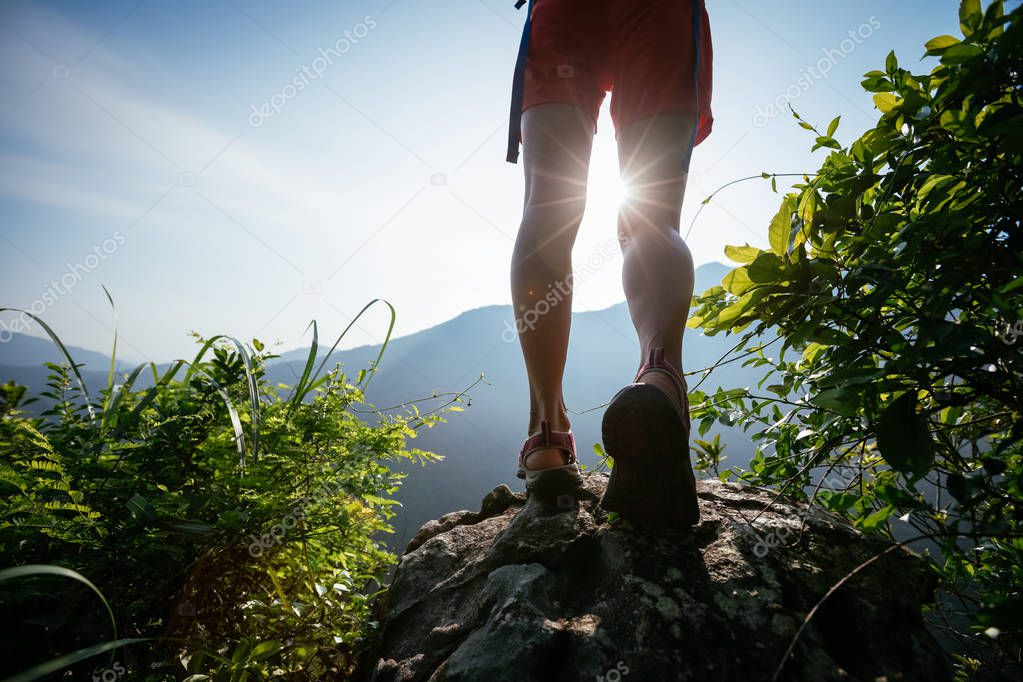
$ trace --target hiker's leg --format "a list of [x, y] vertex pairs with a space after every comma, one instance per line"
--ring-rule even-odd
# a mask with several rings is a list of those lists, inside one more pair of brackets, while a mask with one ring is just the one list
[[623, 246], [624, 259], [623, 282], [630, 313], [639, 336], [642, 360], [647, 359], [651, 347], [662, 346], [668, 362], [680, 368], [683, 326], [688, 313], [694, 282], [692, 258], [678, 230], [691, 147], [709, 134], [712, 121], [710, 104], [712, 51], [709, 20], [703, 0], [650, 0], [640, 3], [625, 2], [609, 4], [614, 75], [611, 113], [618, 132], [619, 161], [624, 181], [631, 186], [632, 198], [620, 209], [619, 234], [628, 240]]
[[[587, 175], [594, 132], [593, 117], [575, 106], [564, 104], [540, 104], [523, 111], [522, 135], [525, 194], [523, 216], [512, 257], [511, 284], [514, 311], [530, 387], [531, 411], [528, 434], [537, 432], [541, 418], [549, 419], [553, 430], [568, 430], [570, 425], [562, 397], [562, 381], [568, 345], [572, 305], [571, 252], [584, 211]], [[530, 455], [527, 468], [536, 469], [564, 464], [562, 452], [555, 448]]]
[[[694, 115], [671, 113], [636, 121], [624, 127], [618, 135], [619, 162], [628, 197], [621, 206], [618, 221], [618, 234], [624, 251], [623, 285], [631, 317], [639, 338], [641, 352], [640, 364], [648, 357], [651, 348], [664, 347], [666, 360], [677, 368], [682, 368], [682, 339], [694, 286], [693, 258], [678, 230], [687, 174], [684, 170], [692, 139]], [[650, 374], [655, 384], [662, 375]], [[663, 388], [671, 390], [669, 381]]]

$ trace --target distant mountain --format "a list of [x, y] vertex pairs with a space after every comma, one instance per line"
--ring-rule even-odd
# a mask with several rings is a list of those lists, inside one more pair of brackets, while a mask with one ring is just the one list
[[[39, 367], [48, 362], [59, 363], [65, 361], [62, 353], [49, 338], [38, 337], [21, 334], [12, 334], [6, 342], [0, 343], [0, 365], [23, 367]], [[94, 370], [109, 370], [110, 356], [105, 354], [74, 346], [67, 347], [75, 362], [84, 364]]]
[[[422, 523], [452, 510], [475, 507], [482, 496], [501, 482], [521, 491], [521, 481], [515, 477], [516, 460], [528, 425], [529, 396], [524, 364], [513, 325], [514, 317], [511, 305], [492, 305], [464, 312], [451, 320], [390, 342], [367, 392], [367, 400], [381, 409], [414, 399], [465, 389], [482, 374], [486, 380], [471, 391], [471, 406], [464, 412], [447, 414], [447, 422], [420, 431], [410, 445], [444, 455], [444, 461], [424, 467], [404, 466], [409, 475], [398, 497], [405, 507], [395, 521], [394, 547], [400, 549]], [[633, 378], [640, 363], [640, 352], [626, 305], [624, 301], [603, 310], [574, 313], [565, 378], [565, 396], [582, 462], [592, 467], [599, 464], [591, 445], [600, 441], [601, 405]], [[684, 343], [684, 366], [689, 371], [710, 366], [734, 344], [734, 338], [708, 337], [688, 330]], [[46, 371], [24, 350], [13, 363], [0, 345], [0, 381], [12, 378], [36, 391], [44, 385]], [[270, 382], [293, 384], [301, 373], [308, 351], [301, 349], [284, 353], [267, 367]], [[728, 465], [745, 464], [754, 450], [750, 439], [740, 430], [718, 426], [713, 429], [728, 445]], [[762, 372], [731, 364], [718, 369], [702, 387], [752, 385]], [[375, 359], [380, 346], [364, 346], [340, 352], [334, 356], [351, 377]], [[729, 267], [714, 262], [697, 268], [697, 292], [718, 284]], [[85, 350], [88, 370], [108, 367], [109, 358]], [[87, 384], [105, 385], [105, 372], [86, 372]], [[31, 346], [39, 360], [53, 358], [39, 346]], [[81, 363], [83, 356], [76, 350], [71, 353]]]

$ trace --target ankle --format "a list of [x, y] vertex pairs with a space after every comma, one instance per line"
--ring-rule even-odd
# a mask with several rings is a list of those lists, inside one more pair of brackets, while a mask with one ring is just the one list
[[553, 412], [546, 412], [540, 411], [530, 413], [529, 435], [540, 431], [540, 422], [545, 418], [550, 424], [550, 428], [555, 431], [570, 431], [571, 424], [566, 410], [557, 410]]
[[660, 348], [663, 349], [663, 358], [666, 363], [680, 373], [683, 372], [681, 343], [670, 344], [666, 344], [662, 342], [652, 342], [643, 345], [640, 364], [637, 370], [647, 363], [650, 358], [652, 350]]

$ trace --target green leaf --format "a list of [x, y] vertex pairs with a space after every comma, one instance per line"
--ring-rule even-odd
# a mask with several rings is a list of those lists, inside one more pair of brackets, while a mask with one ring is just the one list
[[401, 506], [401, 503], [397, 500], [385, 498], [370, 494], [364, 495], [364, 499], [371, 504], [383, 506]]
[[753, 286], [753, 282], [749, 276], [747, 267], [739, 267], [726, 274], [722, 281], [722, 285], [728, 292], [740, 297]]
[[884, 506], [866, 517], [856, 521], [856, 526], [867, 531], [874, 530], [884, 525], [889, 518], [897, 512], [897, 508], [890, 506]]
[[984, 488], [984, 473], [981, 469], [964, 475], [953, 473], [948, 474], [946, 481], [946, 487], [948, 491], [960, 504], [965, 506], [969, 504], [976, 494]]
[[250, 656], [253, 660], [260, 661], [274, 655], [283, 649], [283, 644], [275, 640], [269, 640], [256, 645], [252, 650]]
[[898, 64], [896, 56], [894, 51], [890, 51], [886, 58], [885, 65], [886, 71], [890, 73], [895, 72], [898, 68]]
[[961, 135], [968, 134], [972, 126], [966, 115], [961, 110], [947, 110], [942, 112], [939, 118], [939, 123], [941, 127], [956, 135]]
[[769, 252], [762, 252], [747, 268], [749, 278], [752, 282], [759, 283], [765, 283], [777, 281], [782, 275], [782, 261], [776, 254]]
[[816, 356], [828, 346], [817, 343], [810, 343], [804, 350], [801, 357], [801, 362], [806, 363], [812, 363]]
[[983, 54], [983, 50], [979, 47], [975, 45], [960, 43], [960, 44], [952, 46], [943, 51], [940, 57], [940, 61], [944, 64], [960, 64], [980, 56]]
[[839, 492], [828, 490], [822, 490], [817, 494], [825, 507], [829, 510], [839, 512], [847, 510], [853, 507], [858, 501], [862, 499], [859, 495], [847, 492]]
[[772, 251], [779, 256], [785, 255], [787, 251], [788, 241], [789, 234], [792, 222], [792, 215], [794, 207], [794, 199], [791, 197], [786, 197], [783, 201], [778, 211], [772, 219], [769, 226], [769, 241]]
[[156, 516], [155, 510], [151, 503], [146, 498], [139, 494], [135, 494], [126, 504], [130, 513], [137, 519], [153, 520]]
[[979, 25], [982, 19], [980, 1], [978, 0], [961, 0], [959, 12], [960, 27], [965, 37], [969, 37]]
[[953, 176], [942, 174], [933, 174], [927, 178], [918, 191], [918, 199], [922, 201], [937, 187], [941, 185], [946, 184], [954, 180]]
[[718, 316], [716, 323], [719, 328], [726, 328], [748, 310], [753, 300], [753, 295], [756, 291], [750, 291], [742, 296], [732, 304], [721, 311]]
[[890, 80], [886, 78], [883, 72], [872, 72], [861, 82], [861, 86], [868, 92], [891, 92], [894, 88]]
[[916, 476], [922, 475], [932, 466], [934, 457], [934, 446], [925, 417], [917, 411], [917, 391], [907, 391], [886, 406], [877, 423], [877, 443], [883, 459], [897, 471]]
[[888, 113], [901, 102], [901, 99], [890, 93], [885, 92], [881, 93], [878, 93], [873, 96], [873, 100], [878, 109], [883, 113]]
[[832, 137], [838, 128], [841, 116], [836, 116], [829, 124], [826, 132], [827, 137]]
[[925, 45], [928, 54], [935, 54], [953, 45], [960, 43], [960, 40], [950, 35], [943, 35], [930, 39]]
[[818, 136], [815, 141], [815, 145], [810, 150], [814, 151], [818, 148], [825, 147], [837, 150], [841, 150], [841, 145], [835, 140], [829, 136]]
[[1017, 289], [1023, 287], [1023, 275], [1010, 282], [999, 289], [999, 293], [1008, 293]]
[[816, 197], [816, 193], [810, 189], [806, 189], [800, 199], [797, 210], [797, 214], [799, 218], [804, 224], [808, 226], [812, 223], [817, 204]]
[[746, 244], [743, 247], [726, 245], [724, 251], [726, 257], [735, 262], [744, 264], [752, 262], [763, 250]]
[[168, 527], [186, 534], [197, 535], [207, 535], [213, 533], [216, 528], [204, 522], [184, 520], [169, 523]]
[[849, 417], [856, 415], [858, 411], [858, 396], [853, 392], [848, 390], [844, 387], [839, 387], [821, 391], [814, 396], [810, 401], [814, 405], [837, 412], [838, 414]]

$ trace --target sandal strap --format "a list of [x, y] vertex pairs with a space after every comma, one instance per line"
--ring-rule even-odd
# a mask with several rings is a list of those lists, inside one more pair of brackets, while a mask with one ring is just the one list
[[646, 361], [637, 373], [633, 383], [638, 383], [643, 373], [650, 371], [659, 371], [666, 374], [673, 380], [678, 396], [678, 403], [688, 428], [689, 424], [688, 407], [688, 387], [684, 376], [681, 371], [670, 364], [664, 359], [664, 348], [652, 348]]
[[564, 432], [551, 430], [549, 420], [545, 419], [540, 422], [540, 432], [528, 437], [525, 441], [520, 453], [520, 461], [524, 462], [526, 458], [536, 450], [551, 448], [558, 448], [568, 452], [569, 458], [567, 464], [576, 463], [576, 452], [574, 436], [571, 431]]

